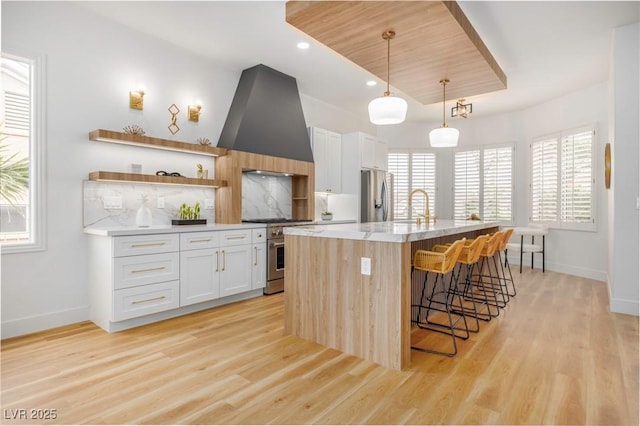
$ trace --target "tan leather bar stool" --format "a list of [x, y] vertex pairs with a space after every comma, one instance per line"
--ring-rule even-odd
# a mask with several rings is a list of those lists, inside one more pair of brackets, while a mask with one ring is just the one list
[[[413, 269], [425, 272], [425, 276], [419, 304], [411, 307], [418, 307], [418, 312], [413, 322], [421, 328], [443, 333], [451, 336], [453, 347], [453, 352], [446, 352], [414, 346], [412, 348], [420, 351], [453, 357], [457, 354], [457, 347], [456, 338], [468, 338], [469, 334], [465, 316], [463, 311], [454, 322], [449, 301], [449, 290], [445, 280], [445, 275], [451, 273], [464, 246], [464, 238], [453, 243], [444, 253], [424, 250], [417, 250], [414, 255], [413, 262]], [[429, 317], [434, 311], [438, 312], [434, 305], [442, 305], [448, 322], [447, 324], [431, 321]], [[429, 273], [435, 274], [435, 278], [430, 296], [426, 297]], [[456, 333], [456, 325], [461, 319], [465, 325], [465, 334], [461, 336]], [[443, 300], [435, 299], [441, 295]], [[423, 311], [427, 312], [423, 318]]]

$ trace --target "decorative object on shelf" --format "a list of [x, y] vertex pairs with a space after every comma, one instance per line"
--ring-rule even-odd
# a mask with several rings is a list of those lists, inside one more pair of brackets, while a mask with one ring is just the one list
[[145, 133], [144, 129], [137, 125], [129, 125], [124, 127], [123, 126], [123, 130], [126, 134], [143, 136], [146, 134]]
[[196, 139], [196, 143], [200, 145], [208, 145], [210, 146], [211, 144], [209, 139], [204, 137], [200, 137]]
[[198, 203], [197, 201], [193, 207], [189, 206], [184, 202], [180, 207], [179, 211], [180, 219], [172, 219], [172, 225], [187, 225], [206, 224], [208, 220], [204, 219], [200, 219], [200, 214], [201, 210], [199, 201]]
[[142, 173], [142, 166], [141, 164], [131, 163], [130, 165], [130, 169], [131, 173], [140, 174]]
[[190, 105], [188, 107], [188, 120], [193, 122], [197, 122], [199, 121], [199, 117], [202, 107], [202, 106], [199, 102], [198, 104], [194, 106]]
[[132, 109], [143, 110], [143, 101], [145, 92], [144, 92], [143, 88], [138, 88], [137, 90], [131, 91], [129, 93], [130, 108]]
[[321, 213], [321, 219], [324, 221], [329, 221], [333, 219], [333, 215], [332, 212], [328, 211], [324, 211], [322, 212]]
[[172, 135], [175, 135], [178, 131], [179, 133], [180, 129], [176, 122], [177, 120], [177, 116], [180, 111], [180, 110], [176, 105], [174, 102], [168, 109], [171, 115], [171, 123], [168, 127], [168, 128]]
[[604, 162], [605, 184], [606, 189], [610, 189], [611, 175], [611, 150], [610, 143], [606, 143], [605, 148]]
[[457, 129], [448, 127], [446, 123], [445, 114], [446, 86], [450, 81], [446, 78], [439, 81], [443, 86], [443, 122], [441, 127], [433, 130], [429, 134], [430, 143], [431, 147], [453, 147], [457, 146], [459, 133]]
[[403, 99], [399, 97], [393, 96], [390, 90], [390, 40], [394, 38], [396, 33], [392, 30], [388, 30], [382, 33], [382, 38], [387, 41], [387, 89], [382, 96], [371, 101], [368, 106], [369, 116], [371, 123], [378, 125], [385, 125], [402, 123], [405, 119], [407, 110], [407, 102]]
[[197, 171], [197, 178], [200, 179], [208, 179], [208, 169], [203, 169], [203, 167], [199, 162], [197, 165], [196, 163]]
[[472, 213], [468, 219], [466, 220], [474, 220], [478, 221], [482, 219], [475, 213]]
[[141, 227], [147, 227], [151, 226], [152, 222], [152, 214], [150, 208], [147, 206], [148, 198], [146, 194], [142, 194], [142, 202], [136, 214], [136, 226]]
[[171, 172], [171, 173], [164, 171], [160, 170], [162, 171], [157, 171], [155, 174], [158, 176], [163, 176], [180, 177], [185, 177], [178, 172]]
[[465, 99], [460, 99], [456, 102], [456, 106], [451, 109], [451, 116], [454, 117], [459, 116], [464, 118], [468, 118], [468, 114], [472, 114], [472, 103], [464, 104]]

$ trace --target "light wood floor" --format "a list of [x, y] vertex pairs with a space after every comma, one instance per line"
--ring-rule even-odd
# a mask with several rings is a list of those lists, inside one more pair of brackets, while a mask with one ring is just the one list
[[[516, 277], [519, 293], [497, 319], [483, 325], [481, 332], [460, 345], [459, 355], [453, 359], [412, 351], [412, 367], [399, 373], [292, 336], [283, 336], [283, 295], [263, 297], [111, 335], [89, 322], [2, 342], [1, 361], [3, 423], [12, 423], [7, 414], [19, 409], [57, 409], [56, 421], [35, 420], [31, 423], [98, 424], [213, 424], [304, 424], [311, 423], [334, 424], [595, 424], [638, 425], [638, 318], [608, 313], [605, 283], [554, 273], [527, 270]], [[417, 330], [413, 339], [438, 345], [446, 336]]]

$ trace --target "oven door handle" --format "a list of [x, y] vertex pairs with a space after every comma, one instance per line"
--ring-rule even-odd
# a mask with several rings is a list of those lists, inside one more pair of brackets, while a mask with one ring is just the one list
[[271, 242], [269, 246], [270, 247], [272, 248], [284, 246], [285, 244], [284, 242], [280, 243], [277, 243]]

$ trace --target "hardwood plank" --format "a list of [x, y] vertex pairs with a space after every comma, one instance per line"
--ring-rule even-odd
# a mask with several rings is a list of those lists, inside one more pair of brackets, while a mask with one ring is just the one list
[[[306, 424], [317, 423], [402, 424], [413, 423], [474, 424], [638, 424], [638, 317], [609, 313], [605, 283], [556, 273], [527, 270], [515, 276], [518, 293], [496, 319], [481, 324], [481, 330], [466, 341], [459, 341], [459, 355], [451, 358], [413, 351], [408, 369], [394, 372], [369, 361], [295, 337], [284, 335], [283, 294], [252, 299], [109, 335], [89, 322], [2, 341], [0, 351], [1, 409], [57, 408], [59, 417], [47, 424]], [[415, 330], [411, 337], [435, 345], [448, 343], [447, 336]], [[4, 419], [3, 424], [43, 424], [41, 419]]]

